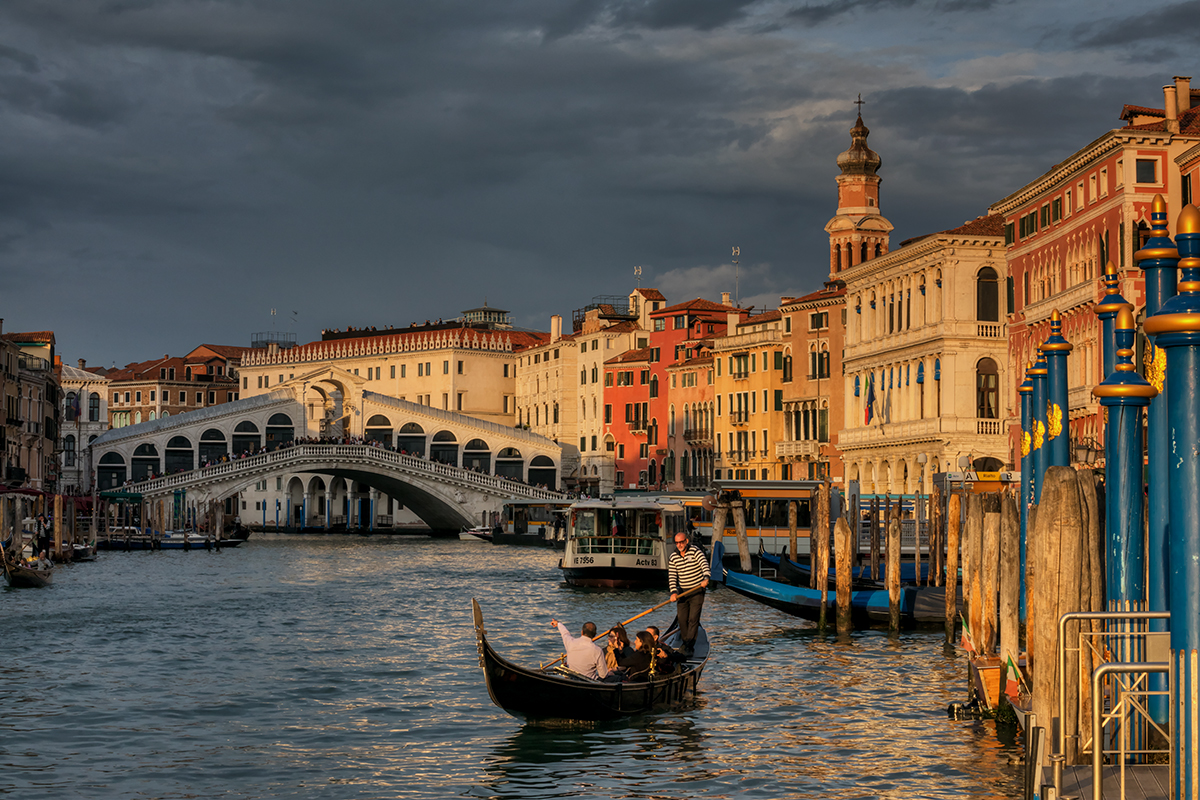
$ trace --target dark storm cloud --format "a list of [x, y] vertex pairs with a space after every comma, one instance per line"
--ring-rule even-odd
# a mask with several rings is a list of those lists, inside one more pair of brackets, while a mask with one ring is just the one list
[[[512, 310], [517, 324], [540, 328], [596, 295], [625, 293], [642, 265], [643, 284], [712, 297], [733, 289], [729, 247], [742, 247], [741, 295], [754, 300], [813, 291], [825, 275], [825, 223], [834, 212], [836, 155], [848, 145], [856, 94], [863, 91], [872, 146], [884, 156], [884, 212], [898, 226], [893, 241], [962, 223], [1117, 122], [1121, 102], [1152, 104], [1160, 79], [1089, 77], [1087, 67], [1064, 67], [1065, 78], [1030, 78], [1023, 62], [986, 85], [952, 73], [991, 70], [968, 63], [1000, 34], [1031, 47], [1044, 32], [1005, 27], [1033, 15], [1034, 5], [991, 17], [987, 0], [856, 0], [814, 4], [788, 23], [786, 3], [764, 2], [452, 0], [436, 3], [354, 2], [7, 0], [0, 7], [0, 261], [6, 330], [55, 328], [64, 354], [108, 363], [188, 350], [201, 340], [238, 344], [271, 325], [270, 307], [298, 310], [297, 338], [314, 339], [322, 327], [399, 324], [452, 315], [483, 301]], [[837, 21], [868, 12], [884, 21], [867, 31], [830, 23], [814, 34], [808, 22]], [[88, 286], [47, 307], [38, 292], [49, 275], [64, 286]], [[137, 308], [136, 319], [95, 311]]]
[[659, 30], [679, 28], [708, 31], [746, 19], [747, 8], [755, 4], [758, 0], [577, 0], [567, 4], [547, 20], [545, 26], [546, 37], [551, 40], [579, 32], [589, 25], [599, 23], [611, 25], [617, 28]]
[[905, 10], [917, 7], [924, 7], [937, 12], [957, 13], [989, 11], [998, 5], [1005, 4], [1005, 0], [835, 0], [825, 3], [810, 3], [791, 9], [786, 13], [786, 17], [808, 26], [816, 26], [838, 17], [862, 11], [873, 12], [892, 10]]
[[1200, 35], [1200, 0], [1189, 1], [1160, 7], [1134, 5], [1129, 7], [1130, 15], [1122, 17], [1109, 17], [1080, 24], [1073, 29], [1071, 37], [1077, 46], [1088, 48], [1138, 48], [1134, 55], [1141, 60], [1163, 60], [1174, 55], [1176, 46], [1184, 46], [1188, 55], [1194, 59], [1195, 44]]

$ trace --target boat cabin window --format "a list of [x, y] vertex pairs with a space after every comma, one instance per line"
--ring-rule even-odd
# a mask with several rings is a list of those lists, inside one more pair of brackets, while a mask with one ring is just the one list
[[659, 553], [658, 545], [665, 541], [664, 534], [669, 533], [672, 537], [675, 532], [684, 528], [683, 514], [678, 511], [671, 512], [653, 509], [621, 509], [585, 508], [575, 510], [572, 514], [571, 537], [576, 540], [576, 551], [582, 554], [621, 554], [654, 555]]

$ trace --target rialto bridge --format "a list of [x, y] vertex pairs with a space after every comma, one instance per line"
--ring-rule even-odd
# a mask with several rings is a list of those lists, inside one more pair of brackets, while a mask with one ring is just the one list
[[[280, 486], [288, 516], [306, 524], [328, 524], [337, 500], [350, 496], [393, 497], [435, 530], [453, 530], [482, 522], [508, 498], [558, 498], [562, 452], [558, 443], [529, 432], [364, 390], [363, 379], [342, 370], [328, 368], [285, 382], [272, 392], [183, 414], [108, 431], [91, 443], [96, 485], [101, 490], [123, 487], [150, 499], [168, 497], [182, 489], [190, 502], [221, 500], [267, 483]], [[350, 510], [350, 517], [371, 512]]]

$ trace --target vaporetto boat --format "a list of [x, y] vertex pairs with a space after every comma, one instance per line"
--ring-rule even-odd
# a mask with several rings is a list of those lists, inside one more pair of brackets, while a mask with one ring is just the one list
[[560, 565], [567, 583], [575, 586], [599, 588], [667, 588], [667, 561], [675, 533], [686, 529], [683, 503], [676, 500], [653, 497], [640, 497], [609, 500], [585, 500], [573, 504], [569, 510], [567, 543]]

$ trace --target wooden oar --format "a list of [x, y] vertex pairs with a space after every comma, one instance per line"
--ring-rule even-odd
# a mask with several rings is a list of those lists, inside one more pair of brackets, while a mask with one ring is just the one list
[[[623, 627], [653, 612], [674, 601], [669, 599], [637, 615], [622, 623], [621, 626]], [[705, 588], [704, 586], [698, 586], [676, 595], [676, 600], [694, 593], [699, 590]], [[542, 666], [542, 670], [552, 667], [565, 659], [566, 655], [565, 653], [553, 661]], [[598, 641], [608, 635], [615, 628], [611, 628], [592, 638], [593, 642]]]

